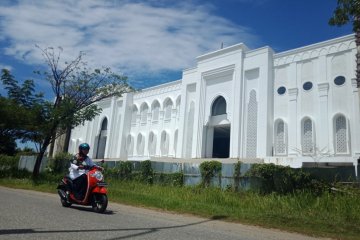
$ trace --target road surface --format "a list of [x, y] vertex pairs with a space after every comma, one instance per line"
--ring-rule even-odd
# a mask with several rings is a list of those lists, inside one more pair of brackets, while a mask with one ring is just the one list
[[169, 213], [117, 204], [110, 202], [107, 211], [103, 214], [93, 213], [89, 207], [74, 206], [69, 208], [62, 207], [56, 194], [43, 193], [25, 190], [18, 190], [0, 187], [0, 239], [72, 239], [104, 239], [108, 240], [123, 239], [142, 239], [171, 240], [182, 239], [231, 240], [235, 239], [248, 240], [257, 240], [261, 239], [274, 240], [299, 240], [316, 239], [301, 235], [257, 227], [233, 223], [229, 223], [214, 219], [207, 219], [196, 217]]

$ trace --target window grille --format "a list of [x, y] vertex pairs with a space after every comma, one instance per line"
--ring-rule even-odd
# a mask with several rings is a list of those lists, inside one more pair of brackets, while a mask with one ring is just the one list
[[256, 100], [256, 93], [253, 89], [250, 93], [250, 97], [248, 105], [247, 120], [247, 137], [246, 156], [249, 158], [254, 158], [256, 157], [257, 149], [257, 118], [258, 104]]
[[312, 121], [309, 119], [307, 119], [303, 121], [303, 125], [302, 144], [302, 152], [305, 154], [309, 154], [314, 152], [313, 136], [313, 132]]
[[285, 125], [283, 121], [281, 119], [277, 124], [276, 129], [275, 146], [275, 155], [285, 155], [286, 153], [286, 140], [285, 129]]
[[335, 130], [336, 148], [336, 153], [347, 153], [347, 129], [346, 118], [343, 116], [339, 116], [336, 118], [335, 125]]

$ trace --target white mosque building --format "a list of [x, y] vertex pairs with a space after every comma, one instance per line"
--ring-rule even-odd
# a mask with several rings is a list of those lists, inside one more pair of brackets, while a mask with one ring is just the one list
[[93, 120], [72, 130], [69, 145], [69, 153], [75, 153], [80, 143], [87, 142], [92, 146], [90, 156], [95, 159], [139, 160], [152, 159], [194, 160], [231, 159], [246, 161], [252, 159], [297, 167], [309, 162], [339, 163], [356, 165], [360, 154], [360, 135], [359, 90], [356, 86], [355, 74], [356, 64], [355, 60], [356, 48], [354, 34], [283, 52], [276, 53], [268, 46], [256, 49], [250, 49], [242, 43], [205, 54], [196, 58], [196, 66], [183, 71], [182, 79], [118, 97], [112, 97], [97, 104], [104, 110]]

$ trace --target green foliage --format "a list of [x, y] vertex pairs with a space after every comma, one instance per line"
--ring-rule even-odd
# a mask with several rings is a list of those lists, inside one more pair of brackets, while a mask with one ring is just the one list
[[145, 160], [147, 161], [142, 161], [140, 164], [140, 173], [141, 171], [140, 179], [141, 181], [146, 183], [151, 184], [153, 183], [153, 177], [154, 175], [150, 160]]
[[336, 9], [334, 11], [333, 15], [329, 20], [329, 24], [335, 26], [333, 25], [341, 26], [351, 22], [353, 26], [353, 31], [356, 32], [360, 30], [360, 0], [340, 0], [336, 1], [338, 2]]
[[[233, 173], [234, 180], [234, 190], [237, 191], [239, 190], [239, 184], [241, 176], [241, 171], [240, 173], [241, 167], [241, 161], [238, 161], [238, 162], [234, 164], [234, 175]], [[230, 187], [228, 187], [226, 188], [230, 189]]]
[[132, 162], [128, 161], [120, 161], [116, 167], [112, 168], [106, 168], [105, 175], [110, 178], [112, 179], [123, 180], [129, 180], [133, 179], [133, 175], [132, 173], [133, 169], [133, 165]]
[[[304, 233], [308, 235], [338, 239], [358, 239], [360, 228], [360, 209], [359, 194], [354, 192], [341, 194], [323, 193], [317, 196], [307, 190], [285, 195], [275, 193], [263, 195], [252, 192], [240, 192], [224, 191], [218, 188], [202, 188], [198, 186], [192, 187], [175, 187], [171, 186], [151, 185], [134, 181], [120, 181], [112, 180], [107, 190], [110, 201], [137, 206], [143, 206], [181, 213], [193, 214], [212, 219], [222, 219], [271, 228], [276, 228], [295, 232]], [[19, 177], [11, 176], [7, 178], [1, 178], [2, 173], [0, 170], [0, 185], [10, 187], [37, 190], [56, 193], [55, 185], [62, 176], [49, 173], [42, 174], [38, 180], [32, 180], [30, 174], [25, 171], [16, 171]]]
[[118, 169], [119, 167], [119, 177], [124, 180], [130, 180], [132, 178], [132, 174], [133, 168], [132, 162], [128, 161], [121, 161], [119, 164]]
[[1, 81], [7, 91], [7, 97], [0, 97], [0, 113], [1, 117], [0, 122], [0, 152], [11, 155], [15, 154], [14, 150], [16, 146], [15, 140], [20, 138], [23, 142], [31, 140], [30, 141], [38, 142], [40, 138], [39, 135], [39, 131], [44, 120], [44, 112], [42, 107], [45, 103], [42, 93], [35, 93], [35, 86], [33, 80], [25, 80], [21, 86], [14, 78], [8, 70], [4, 69], [2, 70]]
[[312, 178], [310, 174], [305, 172], [301, 169], [293, 169], [289, 167], [282, 166], [271, 164], [254, 164], [250, 170], [244, 175], [252, 178], [252, 182], [253, 186], [257, 185], [256, 189], [262, 193], [266, 194], [274, 192], [282, 194], [291, 193], [300, 190], [308, 189], [310, 190], [313, 188], [314, 193], [319, 193], [324, 189], [322, 184], [318, 181]]
[[201, 185], [206, 187], [210, 186], [211, 180], [213, 177], [217, 176], [221, 177], [220, 175], [222, 167], [222, 166], [221, 162], [217, 161], [205, 161], [200, 164], [200, 171], [202, 179], [202, 181]]
[[17, 169], [19, 160], [19, 156], [14, 156], [0, 155], [0, 170], [6, 170], [13, 169]]
[[184, 185], [184, 176], [182, 172], [178, 172], [176, 173], [155, 173], [153, 178], [155, 184], [163, 185], [180, 187]]
[[60, 152], [56, 154], [54, 158], [49, 159], [49, 165], [48, 163], [49, 171], [51, 172], [59, 174], [64, 174], [66, 173], [69, 166], [69, 161], [72, 160], [73, 156], [71, 154], [64, 152]]

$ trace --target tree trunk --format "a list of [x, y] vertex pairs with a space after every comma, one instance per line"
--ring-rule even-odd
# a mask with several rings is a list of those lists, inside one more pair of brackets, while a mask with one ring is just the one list
[[41, 163], [47, 148], [49, 146], [51, 139], [51, 135], [47, 135], [49, 136], [46, 136], [43, 143], [42, 143], [40, 151], [37, 156], [33, 171], [33, 178], [37, 178], [39, 176]]
[[71, 128], [69, 127], [66, 128], [64, 143], [62, 151], [63, 149], [63, 152], [68, 152], [70, 138], [71, 132]]
[[55, 136], [57, 127], [60, 124], [56, 121], [55, 121], [52, 126], [48, 133], [45, 137], [40, 149], [39, 153], [37, 156], [33, 171], [33, 178], [37, 178], [39, 176], [41, 163], [47, 148], [51, 142], [51, 140], [55, 141], [52, 136]]

